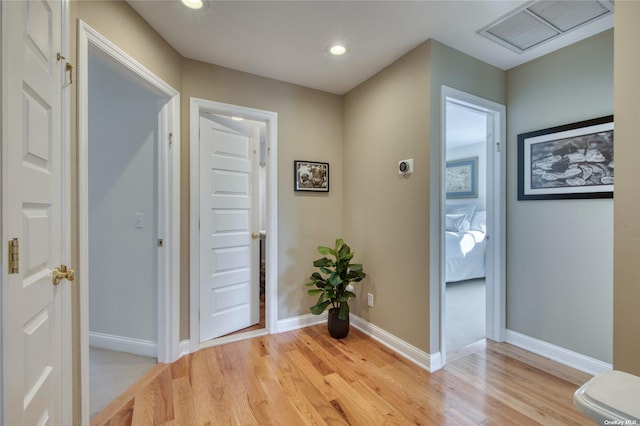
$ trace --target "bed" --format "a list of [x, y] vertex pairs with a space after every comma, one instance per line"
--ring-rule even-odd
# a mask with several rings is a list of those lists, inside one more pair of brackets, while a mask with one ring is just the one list
[[445, 277], [447, 282], [460, 281], [485, 277], [486, 271], [485, 265], [486, 239], [486, 211], [475, 211], [474, 205], [455, 205], [447, 207], [447, 211], [445, 216], [446, 228], [445, 244], [446, 252], [445, 262], [446, 266]]

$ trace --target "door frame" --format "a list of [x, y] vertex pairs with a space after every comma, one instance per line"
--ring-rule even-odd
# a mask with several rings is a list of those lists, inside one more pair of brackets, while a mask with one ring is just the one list
[[79, 262], [80, 346], [81, 418], [83, 424], [89, 424], [89, 303], [88, 184], [88, 68], [89, 52], [99, 54], [116, 65], [166, 101], [159, 112], [159, 133], [161, 137], [158, 150], [159, 163], [158, 174], [158, 213], [164, 220], [159, 220], [159, 238], [164, 239], [164, 248], [158, 251], [158, 312], [157, 323], [158, 331], [157, 354], [158, 362], [167, 363], [175, 361], [180, 356], [179, 329], [180, 258], [180, 93], [80, 19], [78, 25], [78, 76], [78, 180]]
[[[277, 249], [278, 245], [277, 220], [278, 216], [277, 207], [277, 113], [268, 111], [191, 97], [190, 102], [190, 291], [190, 353], [203, 348], [275, 332], [277, 321]], [[266, 197], [266, 229], [267, 237], [265, 247], [266, 279], [265, 308], [265, 329], [227, 336], [200, 343], [200, 276], [199, 272], [200, 222], [200, 204], [199, 200], [200, 182], [199, 151], [200, 142], [199, 133], [200, 117], [202, 113], [241, 117], [266, 123], [267, 168]]]
[[[60, 127], [61, 161], [61, 201], [61, 259], [64, 264], [71, 265], [71, 200], [72, 196], [71, 185], [71, 106], [70, 84], [62, 83], [60, 114], [61, 120]], [[62, 355], [61, 360], [61, 411], [63, 424], [71, 424], [73, 416], [73, 389], [72, 310], [72, 283], [66, 282], [60, 286], [61, 298], [61, 310], [60, 314]], [[7, 241], [4, 210], [8, 179], [5, 173], [6, 146], [9, 142], [4, 125], [6, 121], [5, 115], [9, 106], [5, 104], [5, 66], [7, 61], [4, 43], [8, 41], [5, 32], [4, 20], [7, 16], [4, 1], [0, 6], [0, 41], [0, 73], [1, 77], [0, 90], [1, 99], [0, 108], [0, 163], [2, 164], [0, 176], [0, 209], [2, 216], [0, 256], [5, 260], [8, 255], [4, 242]], [[61, 39], [60, 54], [67, 58], [71, 58], [70, 49], [70, 23], [69, 0], [61, 0]], [[4, 419], [5, 410], [4, 405], [4, 350], [12, 346], [0, 338], [0, 424]], [[5, 300], [3, 294], [5, 282], [5, 263], [0, 261], [0, 306], [4, 307]], [[0, 329], [5, 337], [3, 318], [0, 314]], [[66, 79], [67, 73], [63, 71], [62, 76]]]
[[[444, 85], [441, 91], [440, 119], [440, 153], [437, 157], [438, 165], [436, 170], [439, 187], [435, 194], [438, 199], [432, 199], [432, 206], [438, 206], [431, 209], [431, 229], [436, 229], [438, 246], [436, 252], [440, 255], [431, 257], [430, 264], [431, 270], [435, 272], [431, 276], [431, 293], [434, 297], [431, 301], [432, 322], [430, 332], [438, 338], [440, 357], [440, 367], [446, 363], [445, 320], [445, 297], [446, 289], [445, 266], [445, 235], [444, 210], [446, 203], [445, 175], [446, 171], [446, 103], [451, 100], [479, 111], [485, 112], [489, 118], [487, 133], [487, 205], [493, 214], [487, 216], [487, 227], [490, 233], [487, 242], [487, 275], [493, 277], [491, 286], [486, 286], [486, 337], [497, 342], [504, 341], [506, 328], [506, 151], [506, 106]], [[489, 170], [494, 173], [489, 176]]]

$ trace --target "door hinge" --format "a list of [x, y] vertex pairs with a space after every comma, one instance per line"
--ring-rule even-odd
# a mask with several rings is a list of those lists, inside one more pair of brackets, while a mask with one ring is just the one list
[[496, 150], [497, 152], [501, 152], [500, 142], [496, 142]]
[[172, 138], [173, 136], [172, 132], [170, 132], [169, 135], [169, 147], [172, 147], [173, 142]]
[[157, 242], [157, 247], [162, 247], [164, 246], [164, 242], [163, 239], [158, 239]]
[[9, 248], [8, 271], [9, 274], [19, 274], [19, 242], [18, 238], [14, 238], [9, 241]]

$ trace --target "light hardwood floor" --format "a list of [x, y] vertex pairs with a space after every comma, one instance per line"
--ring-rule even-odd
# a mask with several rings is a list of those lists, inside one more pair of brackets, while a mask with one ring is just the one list
[[186, 356], [171, 365], [159, 365], [92, 420], [91, 425], [310, 425], [475, 425], [480, 424], [513, 425], [541, 424], [548, 425], [586, 425], [591, 423], [572, 406], [572, 394], [589, 376], [505, 344], [490, 343], [450, 362], [442, 370], [432, 373], [426, 372], [353, 328], [346, 339], [336, 340], [328, 336], [325, 324], [286, 333], [255, 338], [211, 348]]

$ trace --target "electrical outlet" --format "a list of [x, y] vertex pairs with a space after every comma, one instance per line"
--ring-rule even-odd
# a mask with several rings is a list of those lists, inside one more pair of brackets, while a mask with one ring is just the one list
[[135, 228], [140, 229], [142, 229], [144, 226], [144, 217], [143, 213], [138, 212], [135, 216]]
[[374, 295], [372, 293], [368, 293], [367, 296], [368, 296], [367, 301], [369, 307], [373, 307], [374, 305]]

